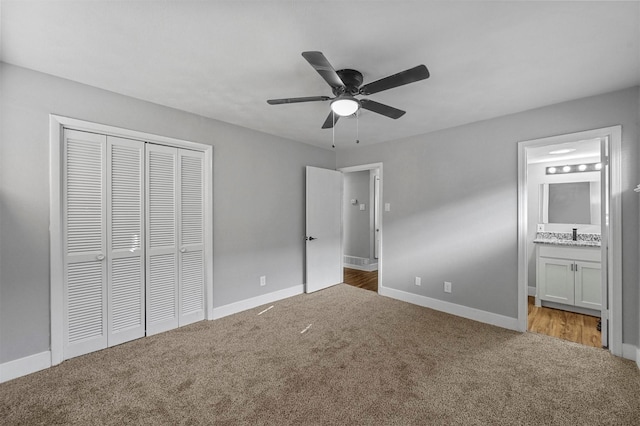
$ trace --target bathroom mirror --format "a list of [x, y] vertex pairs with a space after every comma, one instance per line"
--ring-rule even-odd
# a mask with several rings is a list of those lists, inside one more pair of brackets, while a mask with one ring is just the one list
[[588, 224], [599, 225], [601, 221], [600, 181], [584, 181], [582, 182], [556, 183], [549, 183], [541, 184], [540, 191], [541, 223], [582, 224]]

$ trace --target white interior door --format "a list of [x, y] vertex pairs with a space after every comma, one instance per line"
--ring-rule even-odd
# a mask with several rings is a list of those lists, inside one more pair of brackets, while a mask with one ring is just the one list
[[146, 328], [148, 336], [154, 334], [178, 327], [179, 323], [178, 310], [178, 246], [176, 196], [177, 148], [146, 144], [146, 189], [147, 207], [146, 214], [147, 218], [146, 225], [147, 236], [146, 247], [146, 270], [147, 274], [146, 289]]
[[179, 243], [179, 325], [182, 326], [204, 319], [204, 296], [205, 268], [204, 245], [205, 234], [204, 229], [204, 153], [187, 150], [178, 150], [178, 189], [178, 220], [179, 226], [178, 233]]
[[204, 244], [205, 240], [204, 223], [204, 154], [200, 152], [148, 144], [147, 151], [147, 334], [154, 334], [198, 321], [204, 319], [204, 297], [205, 267]]
[[306, 170], [306, 282], [305, 291], [308, 293], [323, 289], [339, 283], [343, 282], [342, 255], [342, 199], [343, 177], [341, 172], [308, 166]]
[[108, 244], [107, 257], [108, 279], [108, 345], [111, 346], [145, 336], [145, 262], [143, 254], [144, 230], [144, 142], [107, 136], [107, 198], [109, 202], [107, 213], [107, 226]]
[[63, 192], [64, 277], [63, 300], [63, 355], [65, 359], [81, 355], [107, 347], [107, 279], [106, 252], [107, 248], [106, 217], [107, 208], [106, 197], [106, 172], [105, 168], [106, 136], [71, 130], [64, 131]]

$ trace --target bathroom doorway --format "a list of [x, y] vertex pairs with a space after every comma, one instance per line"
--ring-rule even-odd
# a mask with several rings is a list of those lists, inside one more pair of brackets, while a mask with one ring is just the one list
[[373, 291], [378, 292], [380, 279], [382, 224], [381, 225], [380, 205], [382, 186], [382, 164], [371, 164], [340, 169], [344, 174], [343, 201], [343, 255], [344, 283]]
[[600, 319], [603, 289], [600, 275], [601, 241], [601, 203], [607, 201], [606, 194], [601, 194], [601, 138], [557, 144], [545, 145], [528, 149], [527, 161], [529, 226], [527, 242], [528, 248], [528, 331], [544, 334], [589, 346], [602, 347], [601, 323]]
[[519, 190], [518, 195], [519, 227], [519, 322], [521, 329], [546, 334], [592, 346], [609, 348], [614, 354], [621, 350], [621, 288], [619, 255], [620, 251], [620, 214], [619, 197], [612, 195], [619, 194], [620, 126], [534, 140], [519, 143]]

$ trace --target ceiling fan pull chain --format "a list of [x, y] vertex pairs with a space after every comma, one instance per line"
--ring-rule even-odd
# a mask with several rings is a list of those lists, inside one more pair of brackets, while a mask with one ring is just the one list
[[358, 144], [360, 143], [359, 138], [359, 111], [360, 110], [356, 111], [356, 123], [357, 131], [356, 140], [356, 144]]
[[332, 148], [336, 149], [335, 148], [335, 113], [332, 109], [332, 120], [334, 125], [332, 127]]

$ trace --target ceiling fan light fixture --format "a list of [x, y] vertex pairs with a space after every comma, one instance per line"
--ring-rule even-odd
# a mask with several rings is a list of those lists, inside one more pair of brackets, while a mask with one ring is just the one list
[[352, 96], [340, 96], [331, 102], [331, 108], [334, 113], [340, 116], [346, 117], [354, 114], [360, 107], [360, 102]]

